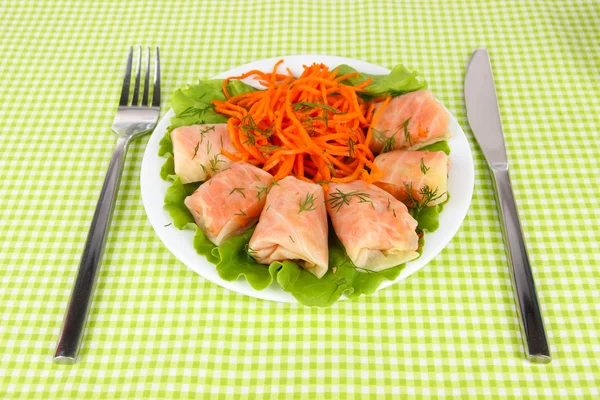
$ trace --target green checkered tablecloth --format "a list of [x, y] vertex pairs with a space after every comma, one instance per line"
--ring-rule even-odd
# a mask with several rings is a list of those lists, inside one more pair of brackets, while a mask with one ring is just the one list
[[[533, 396], [599, 398], [600, 394], [600, 177], [600, 3], [592, 1], [521, 1], [517, 2], [391, 1], [324, 2], [303, 0], [219, 1], [7, 1], [0, 2], [0, 398], [277, 398], [314, 398], [503, 397]], [[420, 71], [465, 129], [474, 152], [476, 171], [475, 191], [469, 213], [459, 233], [434, 261], [404, 282], [367, 297], [320, 309], [257, 300], [225, 290], [190, 271], [165, 248], [153, 231], [142, 207], [139, 183], [141, 162], [147, 137], [134, 143], [130, 149], [78, 365], [54, 365], [51, 359], [81, 253], [114, 142], [110, 127], [117, 105], [127, 47], [136, 44], [161, 46], [164, 99], [179, 86], [254, 60], [281, 55], [312, 53], [350, 57], [389, 67], [401, 62]], [[465, 116], [462, 88], [466, 64], [473, 49], [484, 45], [491, 53], [515, 190], [554, 359], [550, 365], [532, 365], [525, 361], [492, 188], [481, 152], [475, 144]]]

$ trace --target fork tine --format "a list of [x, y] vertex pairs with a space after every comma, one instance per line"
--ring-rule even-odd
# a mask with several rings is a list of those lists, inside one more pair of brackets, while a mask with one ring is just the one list
[[161, 83], [160, 72], [159, 49], [156, 45], [156, 61], [155, 72], [154, 85], [153, 94], [152, 107], [160, 107], [160, 89]]
[[134, 48], [130, 47], [129, 53], [127, 61], [125, 74], [122, 91], [119, 104], [122, 106], [127, 106], [128, 104], [129, 91], [131, 76], [133, 49]]
[[150, 65], [150, 48], [148, 45], [147, 50], [147, 59], [145, 75], [143, 93], [143, 97], [142, 99], [141, 106], [149, 106], [148, 101], [150, 88], [149, 87]]
[[132, 105], [134, 106], [138, 105], [139, 93], [140, 86], [141, 72], [141, 56], [142, 50], [141, 46], [138, 46], [138, 55], [136, 71], [136, 76], [133, 95], [132, 101]]

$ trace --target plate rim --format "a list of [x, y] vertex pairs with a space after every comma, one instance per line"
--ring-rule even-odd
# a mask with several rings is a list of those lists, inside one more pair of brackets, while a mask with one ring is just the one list
[[[157, 235], [170, 252], [188, 268], [209, 281], [232, 291], [252, 297], [276, 302], [299, 303], [290, 293], [284, 291], [278, 285], [272, 284], [266, 289], [259, 291], [252, 288], [245, 278], [229, 282], [219, 277], [215, 265], [196, 253], [192, 243], [194, 230], [179, 230], [172, 226], [165, 226], [164, 221], [172, 222], [170, 217], [163, 208], [164, 191], [158, 201], [160, 205], [160, 212], [156, 208], [153, 199], [157, 193], [152, 193], [150, 183], [157, 178], [165, 189], [172, 183], [161, 180], [158, 174], [165, 158], [157, 156], [158, 143], [163, 136], [174, 113], [172, 107], [162, 117], [152, 133], [144, 151], [140, 175], [141, 193], [145, 211]], [[462, 142], [459, 148], [464, 154], [456, 160], [455, 148], [451, 146], [452, 167], [450, 171], [449, 180], [456, 176], [456, 161], [458, 161], [462, 172], [467, 174], [460, 177], [464, 184], [464, 192], [459, 194], [461, 201], [454, 206], [458, 208], [458, 217], [454, 218], [449, 230], [442, 230], [442, 220], [448, 218], [447, 205], [441, 215], [440, 228], [434, 232], [425, 234], [426, 239], [439, 238], [434, 242], [435, 248], [426, 245], [422, 256], [413, 262], [409, 262], [396, 279], [392, 281], [383, 280], [373, 295], [379, 291], [404, 280], [424, 267], [447, 247], [462, 225], [470, 207], [474, 186], [475, 168], [470, 144], [464, 131], [453, 114], [448, 110], [453, 135], [449, 142], [455, 141]], [[248, 68], [257, 70], [257, 65], [266, 64], [273, 66], [275, 62], [284, 59], [284, 64], [293, 63], [292, 69], [314, 62], [322, 62], [331, 67], [344, 63], [353, 66], [359, 71], [380, 74], [390, 73], [389, 69], [360, 60], [337, 56], [311, 54], [295, 55], [265, 58], [234, 67], [216, 75], [212, 79], [220, 79], [245, 72]], [[192, 252], [180, 250], [180, 240], [187, 240], [189, 248]], [[456, 199], [456, 194], [451, 193], [449, 204]], [[202, 264], [209, 265], [208, 270], [203, 268]], [[255, 83], [249, 78], [245, 83]], [[343, 295], [338, 301], [348, 299]], [[153, 161], [160, 165], [149, 165]]]

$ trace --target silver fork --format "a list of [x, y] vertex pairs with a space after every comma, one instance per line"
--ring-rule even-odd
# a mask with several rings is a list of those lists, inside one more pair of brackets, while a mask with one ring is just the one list
[[155, 72], [152, 102], [149, 102], [150, 54], [150, 47], [147, 48], [147, 65], [145, 73], [144, 86], [141, 104], [139, 102], [142, 56], [142, 48], [138, 47], [137, 67], [131, 106], [128, 102], [134, 49], [130, 47], [119, 106], [112, 127], [117, 136], [116, 145], [108, 169], [90, 228], [80, 263], [78, 272], [66, 313], [53, 360], [57, 363], [72, 364], [76, 362], [85, 323], [101, 257], [117, 194], [128, 145], [134, 139], [153, 130], [157, 123], [160, 111], [160, 74], [159, 49], [157, 45], [155, 59]]

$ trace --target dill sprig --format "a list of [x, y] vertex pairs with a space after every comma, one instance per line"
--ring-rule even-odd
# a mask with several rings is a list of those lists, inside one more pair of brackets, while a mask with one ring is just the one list
[[259, 124], [257, 124], [252, 115], [248, 114], [242, 118], [240, 127], [246, 135], [247, 139], [244, 143], [248, 143], [254, 146], [256, 143], [256, 137], [259, 136], [264, 137], [268, 139], [274, 133], [273, 129], [274, 125], [272, 125], [266, 128], [260, 128]]
[[211, 165], [211, 169], [214, 173], [215, 172], [218, 170], [218, 163], [225, 163], [225, 161], [219, 158], [220, 154], [216, 154], [213, 158], [209, 159], [210, 165]]
[[408, 125], [412, 117], [409, 117], [403, 124], [402, 126], [404, 135], [406, 142], [408, 142], [410, 146], [412, 146], [411, 137], [410, 138], [410, 133], [408, 130]]
[[289, 237], [293, 244], [294, 242], [295, 244], [295, 242], [292, 236], [290, 234]]
[[196, 157], [200, 144], [200, 142], [198, 142], [194, 149], [194, 153], [192, 159], [192, 160]]
[[299, 214], [304, 211], [311, 211], [316, 209], [315, 201], [315, 197], [314, 193], [307, 193], [304, 199], [299, 201], [299, 210], [298, 214]]
[[310, 108], [318, 108], [331, 112], [335, 114], [343, 114], [343, 112], [331, 106], [325, 104], [313, 102], [296, 102], [298, 103], [293, 103], [292, 106], [294, 111], [303, 111], [303, 109]]
[[234, 194], [232, 193], [236, 192], [240, 193], [245, 199], [246, 197], [246, 196], [244, 192], [244, 188], [239, 187], [235, 187], [230, 191], [229, 195]]
[[430, 167], [428, 167], [425, 165], [423, 157], [421, 159], [420, 165], [421, 173], [422, 171], [423, 175], [426, 175], [427, 173], [430, 169]]
[[258, 149], [261, 153], [265, 155], [269, 155], [281, 148], [280, 146], [272, 144], [268, 144], [270, 145], [265, 145], [258, 147]]
[[197, 115], [199, 115], [202, 111], [202, 109], [191, 106], [190, 106], [179, 114], [176, 116], [179, 118], [184, 118], [191, 117]]
[[248, 215], [242, 210], [239, 210], [239, 212], [234, 214], [234, 215], [243, 217]]
[[370, 198], [370, 194], [363, 192], [358, 191], [354, 191], [346, 193], [342, 192], [338, 187], [335, 192], [329, 194], [330, 198], [325, 202], [331, 203], [332, 208], [339, 211], [343, 205], [349, 205], [352, 197], [355, 197], [359, 199], [359, 203], [370, 203], [374, 209], [374, 205]]
[[384, 152], [392, 151], [396, 149], [396, 140], [395, 138], [399, 130], [395, 132], [389, 137], [386, 134], [387, 130], [385, 131], [380, 131], [374, 128], [372, 129], [373, 137], [377, 143], [383, 144], [383, 149], [382, 147], [381, 153], [386, 153]]
[[256, 256], [257, 252], [251, 247], [250, 247], [248, 242], [246, 242], [244, 246], [245, 247], [244, 251], [245, 250], [248, 260], [252, 262], [256, 262]]
[[[266, 195], [267, 195], [273, 186], [277, 186], [279, 185], [276, 181], [272, 181], [269, 185], [265, 186], [255, 186], [255, 187], [257, 190], [257, 197], [260, 201], [260, 197], [263, 193]], [[257, 176], [257, 180], [259, 180], [258, 178]]]
[[354, 146], [358, 143], [352, 139], [352, 137], [351, 136], [348, 140], [349, 153], [349, 157], [353, 158], [355, 154], [355, 150]]
[[[211, 131], [214, 131], [215, 129], [214, 125], [203, 129], [200, 129], [199, 131], [201, 138], [200, 142], [198, 143], [202, 144], [205, 137], [205, 134]], [[221, 147], [223, 147], [222, 136], [221, 138]]]
[[333, 177], [337, 177], [336, 171], [334, 166], [333, 163], [327, 163], [327, 165], [331, 173], [332, 178]]
[[424, 185], [418, 190], [418, 194], [422, 197], [420, 201], [414, 198], [413, 191], [412, 182], [409, 183], [404, 185], [408, 195], [410, 203], [411, 208], [415, 208], [414, 209], [416, 213], [420, 213], [424, 208], [428, 207], [430, 203], [435, 201], [443, 197], [447, 193], [445, 192], [438, 194], [438, 187], [431, 189], [428, 185]]

